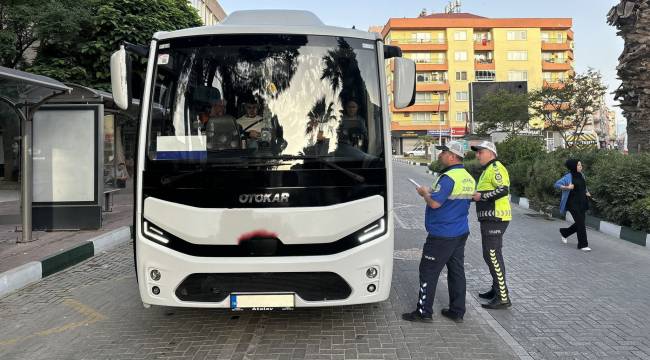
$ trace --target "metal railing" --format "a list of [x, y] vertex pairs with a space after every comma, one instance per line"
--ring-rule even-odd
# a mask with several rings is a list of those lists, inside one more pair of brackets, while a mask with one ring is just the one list
[[432, 79], [418, 80], [416, 77], [416, 82], [419, 84], [440, 84], [442, 85], [447, 84], [448, 81], [446, 79], [444, 80], [430, 80]]
[[423, 64], [437, 64], [439, 65], [444, 64], [446, 63], [446, 59], [410, 59], [412, 60], [416, 63]]
[[552, 38], [542, 38], [541, 41], [543, 43], [564, 44], [565, 44], [568, 42], [566, 38], [564, 37], [554, 37]]
[[542, 59], [544, 62], [560, 64], [564, 64], [568, 63], [568, 59], [566, 58], [544, 58]]
[[478, 64], [492, 64], [494, 63], [494, 59], [486, 59], [478, 58], [480, 59], [475, 59], [475, 63]]
[[392, 44], [393, 43], [404, 44], [437, 44], [441, 45], [446, 43], [445, 39], [434, 38], [436, 39], [391, 39]]

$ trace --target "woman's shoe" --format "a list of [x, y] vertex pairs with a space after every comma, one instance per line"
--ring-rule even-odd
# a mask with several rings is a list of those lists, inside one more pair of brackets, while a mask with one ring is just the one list
[[582, 247], [584, 248], [581, 248], [579, 249], [585, 252], [587, 252], [591, 251], [591, 248], [589, 247]]
[[568, 239], [562, 236], [561, 239], [561, 240], [563, 244], [567, 244], [568, 240]]

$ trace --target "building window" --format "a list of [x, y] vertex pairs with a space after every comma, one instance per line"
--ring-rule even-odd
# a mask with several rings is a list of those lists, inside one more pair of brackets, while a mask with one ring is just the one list
[[475, 77], [476, 81], [495, 81], [496, 76], [494, 70], [481, 70], [479, 71], [475, 71]]
[[492, 40], [492, 36], [490, 32], [484, 33], [475, 32], [473, 35], [473, 38], [474, 42], [481, 44], [487, 44], [487, 42]]
[[411, 40], [416, 43], [427, 43], [431, 42], [431, 33], [427, 33], [419, 32], [417, 33], [412, 33], [411, 36]]
[[512, 61], [527, 61], [528, 59], [528, 52], [526, 51], [508, 51], [507, 54], [507, 60]]
[[465, 92], [456, 92], [456, 101], [468, 101], [468, 92], [464, 91]]
[[467, 52], [465, 51], [456, 51], [455, 54], [455, 61], [467, 61]]
[[565, 80], [566, 76], [564, 72], [543, 72], [543, 77], [544, 81], [551, 82], [561, 82]]
[[558, 63], [566, 63], [565, 54], [561, 52], [543, 52], [542, 55], [543, 60], [547, 62]]
[[465, 31], [456, 31], [454, 34], [454, 40], [459, 41], [466, 41], [467, 39], [467, 32]]
[[445, 53], [439, 52], [437, 52], [433, 54], [433, 56], [432, 63], [437, 64], [443, 64], [446, 62]]
[[456, 122], [465, 122], [468, 118], [468, 112], [456, 112]]
[[560, 32], [556, 33], [542, 32], [541, 35], [541, 39], [542, 43], [564, 43], [564, 33]]
[[465, 71], [459, 71], [461, 72], [456, 72], [456, 80], [459, 81], [467, 81], [467, 72]]
[[527, 75], [527, 71], [509, 71], [508, 74], [508, 81], [526, 81], [528, 80]]
[[527, 31], [525, 30], [520, 30], [518, 31], [508, 31], [507, 34], [507, 40], [512, 41], [522, 41], [527, 40]]
[[433, 93], [429, 92], [417, 92], [416, 94], [415, 103], [418, 104], [429, 104], [433, 103]]
[[410, 53], [409, 56], [414, 62], [419, 63], [431, 63], [431, 54], [429, 53], [416, 52], [414, 53]]
[[441, 83], [446, 82], [447, 78], [445, 72], [419, 72], [417, 73], [416, 74], [416, 78], [417, 82], [422, 83]]
[[412, 113], [411, 119], [412, 123], [431, 123], [433, 116], [433, 114], [429, 112], [414, 112], [416, 113]]

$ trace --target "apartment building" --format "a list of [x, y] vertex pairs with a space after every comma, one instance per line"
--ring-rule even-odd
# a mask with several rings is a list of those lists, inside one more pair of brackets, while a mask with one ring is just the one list
[[187, 0], [198, 12], [198, 14], [202, 21], [203, 25], [212, 25], [216, 24], [221, 21], [226, 17], [226, 13], [220, 5], [217, 0]]
[[[383, 28], [381, 34], [387, 44], [399, 46], [403, 52], [403, 56], [416, 61], [416, 104], [404, 109], [396, 109], [391, 106], [392, 118], [393, 149], [399, 154], [415, 145], [418, 136], [428, 134], [440, 138], [444, 141], [465, 135], [470, 111], [469, 86], [470, 82], [497, 81], [527, 81], [529, 90], [546, 86], [558, 86], [573, 73], [573, 43], [572, 18], [487, 18], [467, 13], [428, 14], [424, 13], [416, 18], [391, 18]], [[386, 69], [388, 89], [392, 91], [392, 69], [389, 61]], [[535, 128], [543, 128], [543, 121], [536, 119], [529, 124]]]

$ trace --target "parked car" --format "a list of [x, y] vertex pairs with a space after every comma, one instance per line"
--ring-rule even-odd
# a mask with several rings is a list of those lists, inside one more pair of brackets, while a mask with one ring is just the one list
[[413, 148], [413, 149], [405, 151], [404, 154], [405, 157], [424, 157], [425, 155], [425, 151], [424, 147], [420, 146], [417, 146]]

